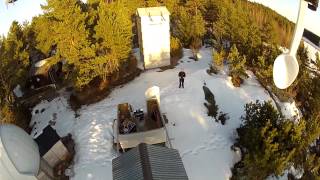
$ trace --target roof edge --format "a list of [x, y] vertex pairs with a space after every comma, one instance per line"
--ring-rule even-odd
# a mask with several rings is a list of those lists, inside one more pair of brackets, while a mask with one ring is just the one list
[[145, 143], [141, 143], [140, 145], [139, 143], [138, 150], [139, 148], [139, 153], [141, 161], [143, 174], [144, 180], [152, 180], [152, 178], [153, 180], [151, 167], [149, 159], [149, 154], [147, 149], [147, 145]]

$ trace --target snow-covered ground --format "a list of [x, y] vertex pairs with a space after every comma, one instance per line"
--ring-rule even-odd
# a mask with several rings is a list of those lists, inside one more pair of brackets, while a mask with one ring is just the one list
[[[38, 122], [33, 132], [41, 131], [41, 127], [53, 121], [59, 135], [63, 136], [70, 132], [74, 137], [76, 145], [76, 154], [73, 168], [75, 176], [71, 179], [79, 180], [92, 179], [97, 180], [112, 179], [112, 159], [118, 156], [112, 145], [113, 139], [113, 130], [112, 125], [117, 113], [117, 104], [127, 102], [131, 104], [135, 109], [140, 108], [146, 109], [144, 91], [154, 85], [161, 87], [161, 110], [168, 118], [167, 128], [173, 147], [179, 150], [185, 167], [190, 180], [197, 180], [228, 179], [231, 175], [230, 169], [240, 158], [230, 148], [234, 141], [236, 134], [235, 130], [241, 123], [240, 118], [244, 111], [244, 105], [249, 102], [259, 100], [271, 100], [268, 94], [259, 84], [253, 74], [249, 72], [249, 77], [240, 88], [233, 87], [231, 80], [225, 73], [209, 76], [206, 71], [211, 63], [212, 49], [204, 48], [200, 50], [201, 57], [200, 61], [196, 62], [188, 58], [191, 54], [191, 50], [184, 50], [184, 56], [176, 68], [161, 72], [157, 69], [146, 71], [134, 80], [122, 87], [117, 88], [105, 99], [95, 104], [84, 106], [77, 112], [81, 115], [75, 119], [74, 113], [69, 107], [64, 95], [50, 102], [43, 102], [35, 107], [31, 123]], [[203, 104], [205, 101], [202, 87], [205, 82], [214, 94], [220, 110], [229, 114], [230, 118], [224, 126], [216, 122], [211, 118], [207, 116], [206, 109]], [[185, 89], [178, 89], [178, 72], [183, 69], [186, 73]], [[36, 115], [35, 110], [40, 110]]]
[[303, 38], [303, 42], [306, 49], [307, 47], [308, 53], [309, 58], [313, 61], [311, 62], [315, 62], [316, 60], [316, 53], [318, 53], [320, 57], [320, 48], [315, 45], [307, 39], [305, 38]]

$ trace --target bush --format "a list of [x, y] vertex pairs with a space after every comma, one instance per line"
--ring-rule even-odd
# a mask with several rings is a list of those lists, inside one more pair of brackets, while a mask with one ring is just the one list
[[181, 43], [179, 39], [175, 37], [171, 36], [170, 41], [170, 48], [171, 48], [170, 52], [170, 56], [176, 58], [181, 58], [183, 55], [183, 48]]
[[193, 56], [195, 60], [196, 61], [200, 60], [198, 58], [198, 54], [200, 47], [201, 49], [202, 44], [202, 40], [199, 38], [193, 38], [191, 41], [190, 48], [193, 54]]
[[242, 121], [241, 125], [237, 130], [239, 138], [236, 140], [235, 145], [241, 148], [242, 160], [236, 164], [233, 169], [233, 179], [266, 179], [268, 176], [273, 175], [277, 176], [282, 175], [283, 172], [294, 164], [294, 160], [304, 147], [300, 145], [306, 139], [304, 135], [306, 132], [306, 125], [304, 119], [296, 123], [292, 121], [283, 119], [270, 102], [262, 102], [257, 101], [254, 103], [245, 104], [245, 115], [241, 117]]
[[221, 52], [213, 52], [212, 61], [212, 66], [214, 66], [218, 69], [222, 69], [223, 67], [224, 60], [225, 54], [224, 50], [219, 51]]
[[213, 65], [211, 66], [210, 67], [207, 71], [207, 72], [210, 76], [213, 72], [213, 74], [218, 74], [219, 70], [214, 66]]
[[236, 87], [240, 87], [240, 86], [243, 82], [243, 78], [242, 80], [239, 76], [232, 76], [232, 80], [231, 78], [232, 84]]
[[8, 105], [6, 104], [2, 106], [0, 112], [1, 119], [0, 120], [0, 124], [14, 124], [24, 129], [27, 129], [28, 127], [29, 122], [31, 118], [31, 115], [29, 111], [25, 108], [21, 106], [12, 105]]
[[220, 121], [222, 125], [225, 125], [226, 121], [230, 119], [230, 118], [227, 113], [223, 113], [222, 111], [219, 112], [218, 121]]
[[208, 102], [203, 104], [207, 107], [208, 111], [208, 116], [213, 117], [216, 119], [216, 118], [218, 114], [218, 105], [216, 105], [214, 94], [212, 93], [208, 87], [204, 86], [203, 87], [204, 92], [205, 96], [205, 100]]
[[218, 104], [217, 106], [216, 103], [214, 95], [207, 86], [203, 86], [203, 88], [205, 96], [206, 101], [208, 101], [203, 105], [207, 108], [208, 112], [208, 116], [213, 117], [217, 123], [218, 122], [220, 121], [222, 125], [225, 125], [226, 122], [229, 118], [228, 114], [221, 111], [219, 112]]

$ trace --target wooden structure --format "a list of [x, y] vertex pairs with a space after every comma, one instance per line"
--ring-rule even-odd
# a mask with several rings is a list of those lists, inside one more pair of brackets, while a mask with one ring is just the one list
[[44, 132], [35, 139], [38, 144], [41, 157], [40, 168], [37, 178], [38, 180], [57, 179], [68, 179], [63, 172], [67, 169], [71, 162], [75, 153], [74, 148], [74, 142], [70, 133], [67, 137], [60, 138], [53, 128], [51, 126], [47, 126], [43, 131]]
[[147, 108], [147, 112], [142, 115], [144, 117], [136, 117], [133, 112], [132, 107], [128, 103], [120, 104], [118, 106], [118, 117], [114, 124], [114, 142], [117, 146], [117, 150], [124, 150], [129, 149], [135, 147], [140, 143], [153, 144], [159, 144], [163, 143], [163, 144], [167, 143], [167, 133], [165, 127], [165, 123], [161, 113], [158, 98], [160, 98], [158, 94], [157, 96], [151, 96], [147, 98], [146, 102]]

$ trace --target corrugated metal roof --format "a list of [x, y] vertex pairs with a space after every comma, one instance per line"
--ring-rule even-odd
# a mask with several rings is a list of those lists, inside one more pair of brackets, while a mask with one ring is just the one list
[[182, 161], [179, 152], [176, 150], [165, 147], [153, 145], [149, 145], [142, 143], [135, 148], [112, 160], [113, 168], [113, 180], [133, 180], [137, 179], [142, 180], [188, 180], [188, 178]]
[[305, 28], [303, 35], [303, 37], [307, 39], [311, 42], [317, 47], [320, 48], [320, 37], [312, 32], [306, 29]]
[[159, 7], [153, 7], [143, 8], [139, 8], [137, 9], [137, 13], [139, 17], [146, 16], [155, 16], [170, 15], [170, 13], [166, 7], [165, 6], [161, 6]]
[[131, 150], [119, 157], [112, 160], [113, 172], [113, 179], [122, 180], [128, 180], [130, 179], [135, 180], [139, 180], [143, 179], [143, 175], [142, 166], [140, 159], [140, 155], [138, 149], [136, 148]]

